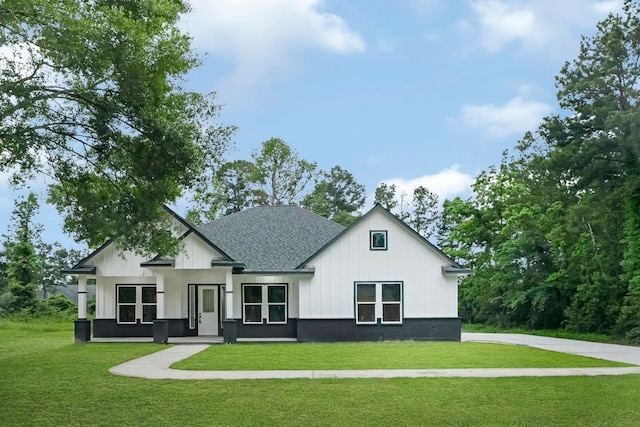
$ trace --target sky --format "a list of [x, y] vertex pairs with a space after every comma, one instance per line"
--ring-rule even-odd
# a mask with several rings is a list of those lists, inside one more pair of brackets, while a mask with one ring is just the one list
[[[412, 194], [413, 188], [423, 185], [443, 199], [471, 196], [470, 186], [481, 171], [500, 162], [502, 152], [515, 146], [526, 131], [535, 131], [544, 116], [561, 113], [557, 104], [555, 78], [564, 63], [577, 57], [581, 35], [594, 35], [597, 22], [622, 8], [622, 1], [560, 0], [191, 0], [192, 11], [181, 23], [182, 29], [193, 37], [193, 46], [204, 57], [202, 66], [188, 75], [184, 85], [199, 92], [216, 92], [217, 102], [222, 105], [220, 123], [239, 126], [226, 160], [249, 159], [252, 150], [271, 137], [281, 138], [298, 152], [301, 158], [317, 162], [320, 169], [329, 170], [336, 164], [352, 173], [371, 195], [381, 182], [397, 185], [398, 193]], [[35, 219], [44, 226], [43, 239], [48, 242], [59, 241], [68, 246], [82, 247], [61, 231], [61, 218], [44, 201], [44, 191], [51, 178], [41, 177], [31, 183], [31, 189], [42, 194], [41, 214]], [[5, 235], [16, 196], [25, 192], [9, 188], [7, 174], [0, 173], [0, 233]], [[185, 214], [186, 199], [174, 205], [179, 214]]]

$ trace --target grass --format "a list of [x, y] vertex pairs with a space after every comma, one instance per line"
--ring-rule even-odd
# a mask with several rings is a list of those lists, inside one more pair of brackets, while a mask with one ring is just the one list
[[322, 426], [326, 425], [345, 426], [371, 425], [378, 426], [419, 425], [449, 426], [590, 425], [636, 426], [640, 417], [640, 375], [608, 377], [467, 378], [315, 380], [191, 381], [147, 380], [114, 376], [108, 373], [108, 368], [124, 361], [165, 348], [154, 344], [99, 344], [73, 345], [71, 327], [48, 329], [50, 325], [17, 326], [0, 324], [0, 426], [152, 426], [235, 426], [283, 425]]
[[230, 346], [216, 345], [183, 361], [173, 364], [173, 368], [189, 370], [303, 370], [362, 369], [435, 369], [458, 368], [534, 368], [628, 366], [624, 364], [585, 357], [547, 351], [528, 347], [485, 343], [465, 343], [411, 342], [389, 343], [338, 343], [290, 344], [242, 344]]

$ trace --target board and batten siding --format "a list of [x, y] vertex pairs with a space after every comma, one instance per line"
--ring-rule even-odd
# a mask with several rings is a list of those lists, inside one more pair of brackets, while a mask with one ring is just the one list
[[182, 240], [183, 247], [182, 251], [175, 257], [175, 269], [179, 270], [184, 269], [202, 269], [211, 268], [211, 260], [217, 260], [225, 258], [195, 234], [191, 233]]
[[[372, 212], [306, 265], [315, 268], [314, 277], [301, 279], [299, 289], [299, 319], [325, 319], [354, 318], [354, 283], [368, 281], [403, 281], [403, 318], [448, 317], [458, 317], [457, 281], [455, 276], [443, 276], [441, 267], [450, 263], [401, 224], [381, 212]], [[388, 234], [387, 250], [370, 250], [369, 234], [373, 230], [386, 230]]]
[[110, 244], [91, 258], [87, 263], [96, 267], [96, 276], [112, 277], [116, 276], [120, 277], [137, 276], [145, 277], [146, 276], [153, 276], [152, 272], [144, 268], [140, 267], [141, 263], [147, 261], [149, 257], [143, 257], [131, 251], [121, 251], [116, 248], [114, 244]]

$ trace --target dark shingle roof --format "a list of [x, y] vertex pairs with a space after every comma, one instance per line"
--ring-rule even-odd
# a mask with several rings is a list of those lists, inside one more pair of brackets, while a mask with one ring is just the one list
[[226, 216], [212, 222], [198, 226], [197, 230], [235, 260], [246, 265], [245, 272], [253, 271], [268, 272], [290, 271], [294, 269], [344, 230], [343, 226], [296, 206], [263, 206], [253, 208]]

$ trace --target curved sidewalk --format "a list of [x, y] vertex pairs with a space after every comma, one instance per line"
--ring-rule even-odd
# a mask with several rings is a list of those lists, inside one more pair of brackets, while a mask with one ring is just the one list
[[[172, 364], [205, 350], [209, 345], [177, 345], [155, 353], [117, 365], [109, 370], [112, 374], [151, 379], [180, 379], [185, 380], [206, 379], [229, 380], [258, 379], [285, 379], [304, 378], [308, 379], [333, 378], [392, 378], [399, 377], [412, 378], [435, 377], [477, 377], [558, 376], [586, 376], [640, 374], [640, 366], [628, 367], [572, 368], [506, 368], [472, 369], [401, 369], [379, 370], [274, 370], [252, 371], [195, 371], [171, 369]], [[463, 333], [462, 340], [468, 342], [488, 342], [521, 345], [627, 363], [640, 365], [640, 347], [636, 347], [516, 334], [503, 334]]]

